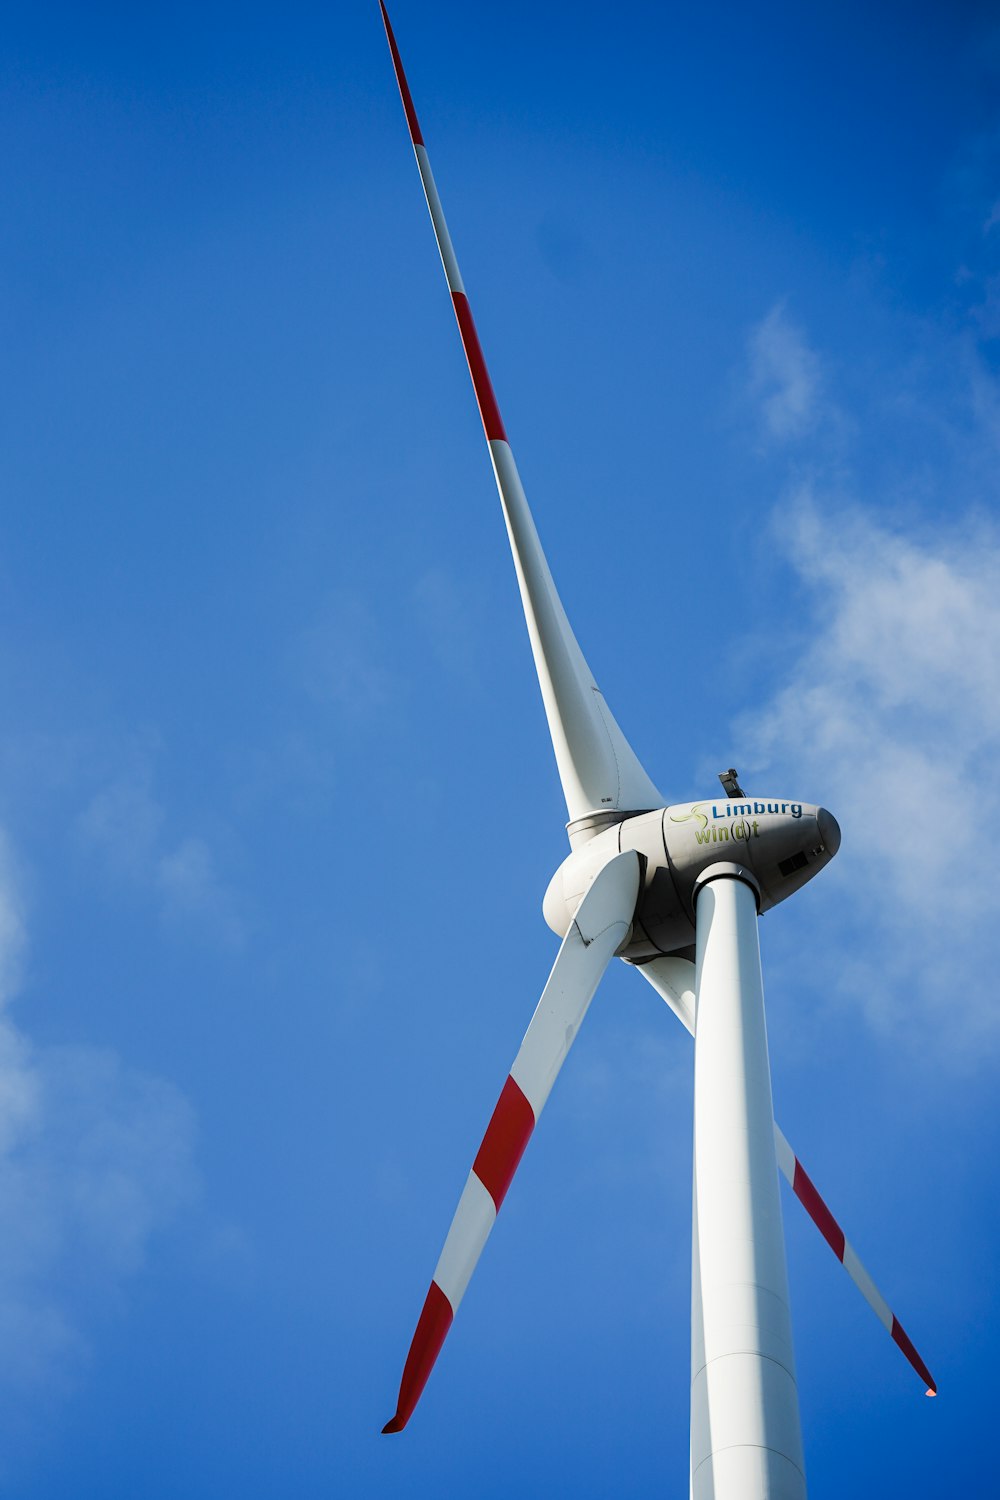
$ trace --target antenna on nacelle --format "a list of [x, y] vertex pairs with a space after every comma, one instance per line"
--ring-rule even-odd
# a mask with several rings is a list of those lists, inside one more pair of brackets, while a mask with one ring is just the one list
[[745, 799], [746, 795], [739, 783], [737, 770], [732, 768], [725, 772], [719, 773], [718, 777], [725, 791], [728, 798]]

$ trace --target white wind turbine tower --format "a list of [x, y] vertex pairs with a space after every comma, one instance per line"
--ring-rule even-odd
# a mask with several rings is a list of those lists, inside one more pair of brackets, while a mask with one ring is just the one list
[[609, 962], [616, 955], [640, 970], [695, 1038], [690, 1485], [695, 1500], [802, 1499], [806, 1492], [778, 1183], [778, 1169], [933, 1396], [935, 1382], [773, 1119], [757, 924], [758, 916], [806, 884], [838, 851], [841, 831], [829, 811], [802, 801], [745, 795], [733, 770], [721, 776], [726, 796], [670, 807], [640, 764], [597, 687], [563, 610], [528, 507], [488, 374], [388, 15], [380, 1], [396, 77], [493, 464], [568, 816], [570, 854], [554, 874], [543, 903], [545, 919], [563, 941], [465, 1184], [406, 1358], [396, 1412], [383, 1431], [400, 1432], [415, 1408], [541, 1111]]

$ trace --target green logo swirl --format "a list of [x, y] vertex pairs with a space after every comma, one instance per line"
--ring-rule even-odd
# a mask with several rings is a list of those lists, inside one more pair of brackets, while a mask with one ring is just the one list
[[694, 818], [699, 820], [701, 829], [704, 830], [708, 825], [709, 820], [706, 814], [701, 810], [702, 804], [693, 804], [688, 813], [679, 816], [671, 814], [669, 819], [675, 823], [682, 823]]

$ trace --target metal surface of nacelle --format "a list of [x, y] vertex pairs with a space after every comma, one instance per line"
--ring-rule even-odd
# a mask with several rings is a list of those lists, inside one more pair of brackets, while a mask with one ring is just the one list
[[684, 950], [695, 942], [694, 888], [698, 875], [710, 865], [723, 861], [746, 866], [759, 885], [761, 913], [801, 888], [838, 852], [841, 832], [834, 816], [824, 808], [797, 801], [759, 797], [686, 803], [630, 816], [597, 834], [567, 857], [552, 879], [544, 897], [543, 912], [547, 924], [562, 937], [568, 931], [579, 902], [600, 869], [619, 852], [631, 849], [643, 856], [643, 880], [630, 938], [620, 955], [635, 962]]

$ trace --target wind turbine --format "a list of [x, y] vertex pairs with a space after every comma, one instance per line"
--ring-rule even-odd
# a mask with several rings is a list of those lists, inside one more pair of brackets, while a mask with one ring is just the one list
[[396, 1412], [383, 1431], [397, 1433], [408, 1423], [446, 1337], [525, 1148], [608, 964], [617, 954], [653, 985], [695, 1039], [690, 1482], [694, 1500], [746, 1500], [753, 1496], [803, 1498], [806, 1492], [778, 1182], [778, 1169], [932, 1396], [937, 1388], [925, 1365], [773, 1119], [757, 917], [802, 887], [835, 856], [841, 833], [831, 812], [804, 801], [745, 795], [734, 769], [720, 775], [725, 796], [670, 806], [644, 770], [603, 698], [566, 617], [537, 534], [494, 394], [389, 18], [379, 2], [409, 130], [490, 453], [568, 816], [570, 853], [553, 876], [543, 901], [543, 916], [563, 941], [466, 1181], [406, 1357]]

